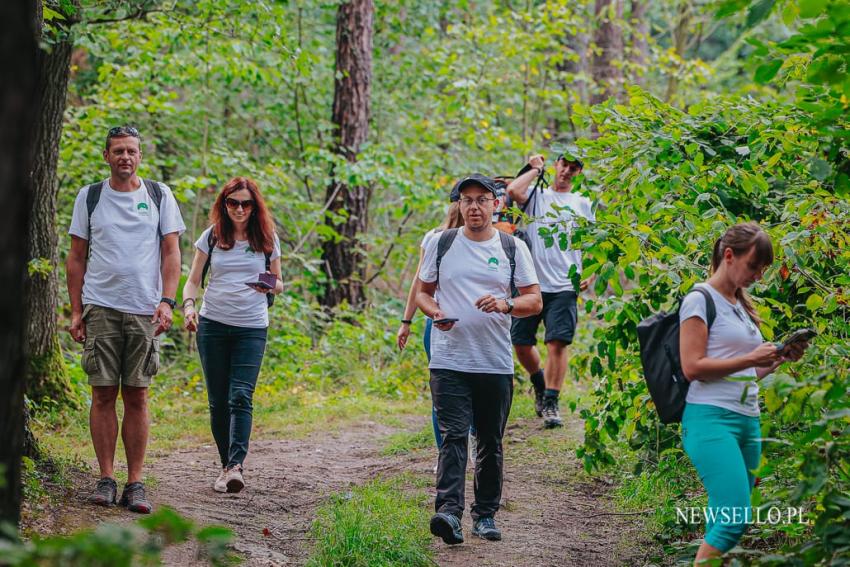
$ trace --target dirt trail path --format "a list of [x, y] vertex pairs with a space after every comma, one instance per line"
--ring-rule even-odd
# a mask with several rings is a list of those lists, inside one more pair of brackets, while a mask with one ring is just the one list
[[[406, 416], [401, 429], [367, 420], [334, 433], [317, 433], [300, 440], [253, 440], [246, 466], [247, 490], [235, 495], [214, 493], [210, 486], [217, 473], [213, 446], [180, 450], [154, 463], [149, 471], [158, 479], [150, 491], [156, 505], [167, 504], [201, 524], [217, 523], [228, 526], [237, 534], [235, 547], [248, 566], [300, 565], [305, 562], [311, 547], [308, 532], [317, 506], [327, 496], [383, 475], [392, 476], [407, 471], [423, 475], [432, 469], [436, 458], [433, 449], [421, 450], [393, 457], [380, 456], [385, 437], [400, 430], [419, 431], [426, 417]], [[434, 539], [435, 560], [439, 566], [598, 566], [643, 565], [647, 542], [640, 543], [640, 518], [613, 515], [607, 485], [598, 481], [578, 480], [580, 467], [571, 450], [541, 460], [540, 447], [531, 442], [535, 436], [558, 435], [577, 438], [582, 428], [579, 421], [567, 421], [564, 430], [542, 431], [538, 420], [515, 420], [509, 425], [506, 442], [506, 470], [503, 508], [497, 518], [506, 540], [502, 542], [486, 542], [471, 536], [471, 519], [467, 513], [463, 520], [466, 543], [452, 548]], [[128, 521], [136, 519], [121, 509], [94, 509], [83, 502], [91, 478], [78, 478], [72, 502], [49, 523], [70, 528], [106, 521]], [[163, 558], [165, 565], [204, 565], [192, 543], [168, 549]], [[467, 508], [473, 493], [471, 479], [467, 484]], [[57, 532], [46, 524], [38, 532]]]

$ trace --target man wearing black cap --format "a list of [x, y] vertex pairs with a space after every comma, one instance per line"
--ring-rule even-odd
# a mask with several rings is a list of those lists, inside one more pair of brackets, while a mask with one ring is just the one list
[[[523, 319], [513, 318], [511, 336], [519, 361], [528, 372], [535, 391], [535, 404], [538, 415], [544, 418], [544, 427], [551, 428], [563, 426], [557, 401], [568, 369], [567, 346], [572, 343], [577, 321], [577, 294], [569, 275], [573, 267], [581, 274], [581, 253], [570, 248], [568, 238], [566, 249], [561, 249], [559, 233], [573, 229], [577, 215], [593, 222], [595, 218], [590, 199], [572, 192], [573, 177], [581, 173], [584, 164], [573, 156], [559, 154], [555, 164], [555, 178], [551, 188], [528, 191], [533, 182], [544, 170], [544, 155], [533, 155], [521, 174], [508, 185], [507, 192], [516, 203], [522, 205], [531, 200], [525, 210], [534, 219], [526, 230], [531, 242], [531, 252], [539, 279], [543, 302], [543, 309], [540, 315]], [[541, 319], [544, 323], [547, 352], [545, 371], [540, 366], [541, 358], [536, 346], [536, 334]], [[548, 248], [540, 231], [555, 240]], [[589, 281], [584, 279], [579, 287], [581, 292], [587, 288]]]
[[[501, 496], [503, 473], [502, 439], [512, 399], [513, 367], [510, 339], [511, 316], [526, 317], [541, 312], [542, 302], [532, 259], [524, 242], [493, 228], [491, 221], [497, 202], [497, 190], [492, 180], [480, 174], [474, 174], [457, 183], [451, 194], [459, 200], [464, 227], [444, 231], [428, 242], [420, 272], [421, 286], [417, 298], [417, 306], [434, 321], [431, 337], [430, 385], [440, 431], [443, 437], [437, 471], [435, 513], [430, 522], [431, 532], [450, 545], [463, 542], [460, 520], [463, 514], [468, 431], [474, 423], [478, 441], [475, 468], [475, 500], [471, 507], [474, 534], [489, 540], [501, 540], [501, 534], [494, 521]], [[520, 295], [511, 299], [512, 282], [516, 285]]]

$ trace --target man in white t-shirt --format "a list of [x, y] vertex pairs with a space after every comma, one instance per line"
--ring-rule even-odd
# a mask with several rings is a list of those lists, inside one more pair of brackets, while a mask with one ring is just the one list
[[[523, 319], [514, 318], [511, 331], [512, 340], [520, 362], [529, 374], [535, 390], [535, 405], [538, 416], [544, 417], [544, 427], [551, 428], [563, 426], [557, 401], [568, 369], [567, 346], [572, 343], [577, 321], [577, 294], [570, 275], [573, 268], [580, 277], [582, 269], [581, 252], [570, 248], [569, 237], [578, 216], [594, 222], [595, 218], [590, 199], [572, 192], [573, 177], [581, 173], [584, 164], [576, 158], [560, 154], [556, 160], [554, 182], [551, 188], [530, 189], [533, 182], [544, 170], [544, 155], [535, 155], [530, 158], [528, 165], [508, 186], [507, 191], [512, 200], [521, 205], [528, 204], [524, 211], [535, 220], [526, 228], [531, 244], [531, 253], [540, 282], [544, 308], [540, 315]], [[540, 367], [541, 358], [536, 346], [536, 333], [541, 320], [544, 324], [547, 355], [545, 370]], [[589, 286], [589, 280], [583, 280], [578, 291], [583, 291]]]
[[88, 502], [108, 506], [118, 502], [114, 468], [114, 460], [118, 431], [116, 400], [120, 389], [124, 408], [121, 430], [128, 465], [128, 480], [119, 502], [133, 512], [150, 513], [152, 507], [146, 496], [142, 473], [149, 428], [147, 389], [159, 368], [159, 335], [170, 328], [181, 267], [179, 236], [185, 229], [176, 201], [167, 185], [138, 178], [136, 171], [142, 157], [139, 132], [133, 127], [120, 126], [109, 130], [103, 155], [111, 170], [109, 179], [80, 189], [76, 199], [69, 233], [72, 241], [66, 264], [68, 289], [72, 308], [71, 334], [74, 340], [85, 345], [81, 363], [92, 387], [90, 418], [91, 434], [100, 469], [100, 479]]
[[[471, 507], [474, 534], [487, 540], [501, 540], [501, 534], [493, 521], [500, 502], [503, 473], [502, 439], [511, 404], [513, 384], [513, 364], [510, 341], [510, 315], [525, 317], [538, 313], [542, 307], [537, 278], [529, 252], [522, 241], [494, 229], [490, 221], [496, 205], [496, 190], [491, 179], [474, 173], [456, 184], [464, 227], [444, 231], [434, 236], [427, 244], [420, 271], [421, 288], [417, 295], [417, 306], [434, 321], [431, 337], [430, 385], [439, 428], [443, 438], [437, 470], [435, 513], [430, 522], [431, 532], [450, 545], [463, 542], [460, 520], [463, 514], [468, 432], [474, 423], [477, 436], [477, 454], [475, 466], [475, 500]], [[520, 293], [515, 299], [511, 298], [511, 277]], [[439, 288], [438, 302], [434, 297]]]

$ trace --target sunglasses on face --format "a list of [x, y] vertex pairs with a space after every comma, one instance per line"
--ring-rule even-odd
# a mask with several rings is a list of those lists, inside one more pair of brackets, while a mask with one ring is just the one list
[[242, 201], [236, 199], [230, 198], [226, 198], [225, 203], [226, 207], [232, 209], [236, 209], [241, 206], [243, 210], [247, 210], [251, 209], [254, 205], [254, 201], [250, 199]]
[[108, 136], [113, 137], [119, 135], [124, 134], [135, 137], [141, 137], [137, 129], [133, 127], [127, 126], [117, 126], [112, 128], [108, 132]]

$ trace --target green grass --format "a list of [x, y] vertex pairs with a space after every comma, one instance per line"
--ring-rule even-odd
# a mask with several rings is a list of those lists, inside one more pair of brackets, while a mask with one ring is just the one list
[[421, 481], [405, 476], [387, 480], [377, 480], [333, 497], [319, 509], [311, 531], [316, 543], [307, 565], [311, 567], [386, 567], [403, 565], [407, 567], [432, 566], [433, 562], [429, 546], [431, 539], [428, 529], [429, 514], [423, 502], [425, 497], [421, 489]]
[[434, 436], [433, 429], [430, 423], [418, 431], [414, 432], [401, 432], [390, 435], [385, 441], [385, 445], [380, 453], [384, 456], [391, 456], [409, 453], [416, 450], [430, 448], [434, 446]]

